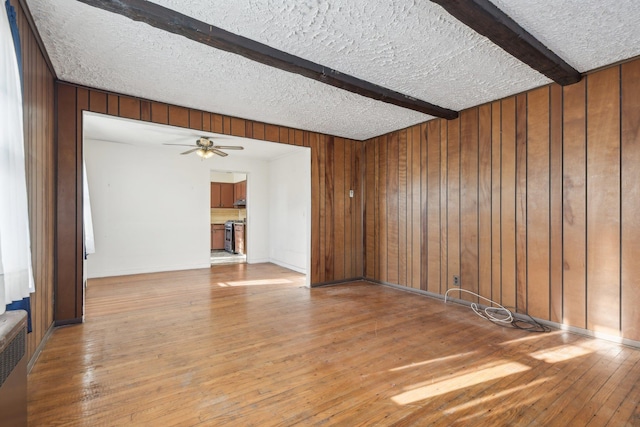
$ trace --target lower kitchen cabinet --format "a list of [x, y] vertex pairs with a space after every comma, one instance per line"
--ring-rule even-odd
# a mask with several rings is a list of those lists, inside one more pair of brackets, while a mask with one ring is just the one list
[[211, 224], [211, 250], [224, 250], [224, 237], [225, 235], [224, 224]]

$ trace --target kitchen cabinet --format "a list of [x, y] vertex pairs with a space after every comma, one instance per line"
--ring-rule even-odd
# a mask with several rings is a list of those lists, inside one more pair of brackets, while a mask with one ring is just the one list
[[211, 250], [224, 250], [224, 240], [225, 232], [223, 224], [211, 224]]
[[246, 246], [245, 237], [245, 228], [244, 224], [240, 223], [236, 223], [234, 226], [234, 252], [240, 254], [245, 254], [245, 244]]
[[245, 180], [246, 181], [241, 181], [235, 184], [234, 185], [235, 196], [235, 200], [246, 200], [246, 195], [247, 181]]
[[225, 183], [211, 182], [211, 208], [233, 208], [234, 198], [234, 184], [230, 183]]

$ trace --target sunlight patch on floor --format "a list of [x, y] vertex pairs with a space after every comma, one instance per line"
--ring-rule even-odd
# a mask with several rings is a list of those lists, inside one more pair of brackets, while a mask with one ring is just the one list
[[536, 359], [552, 364], [561, 362], [589, 354], [595, 351], [585, 346], [567, 344], [530, 353], [530, 356]]
[[530, 369], [530, 367], [520, 363], [506, 361], [497, 365], [492, 364], [490, 367], [480, 367], [472, 372], [454, 377], [446, 380], [438, 381], [432, 384], [423, 386], [404, 392], [392, 397], [392, 400], [399, 405], [406, 405], [454, 391], [508, 376], [513, 374], [522, 372]]
[[558, 330], [546, 333], [533, 333], [529, 335], [524, 337], [511, 340], [502, 342], [500, 345], [506, 345], [519, 343], [527, 341], [532, 341], [547, 338], [554, 335], [565, 334], [565, 331]]
[[445, 410], [445, 413], [450, 414], [469, 409], [477, 405], [487, 406], [491, 402], [517, 392], [531, 388], [543, 383], [552, 377], [544, 377], [526, 384], [520, 385], [503, 390], [486, 397], [480, 397], [469, 401], [463, 404], [452, 407]]
[[420, 362], [417, 362], [402, 366], [390, 369], [389, 372], [394, 372], [412, 368], [420, 367], [430, 365], [430, 364], [442, 362], [454, 360], [456, 359], [473, 355], [476, 352], [474, 351], [470, 352], [462, 353], [459, 354], [437, 358], [424, 361]]

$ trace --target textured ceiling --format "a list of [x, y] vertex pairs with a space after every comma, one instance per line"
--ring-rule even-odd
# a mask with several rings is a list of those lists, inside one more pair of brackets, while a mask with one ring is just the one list
[[[28, 4], [60, 80], [131, 95], [266, 122], [357, 139], [365, 139], [431, 119], [427, 115], [363, 97], [245, 59], [72, 0], [27, 0]], [[547, 84], [550, 80], [510, 56], [488, 40], [469, 29], [430, 1], [324, 0], [292, 2], [285, 0], [190, 1], [156, 0], [154, 2], [197, 19], [331, 68], [443, 107], [459, 110]], [[640, 54], [640, 0], [493, 0], [496, 4], [570, 64], [583, 72]]]

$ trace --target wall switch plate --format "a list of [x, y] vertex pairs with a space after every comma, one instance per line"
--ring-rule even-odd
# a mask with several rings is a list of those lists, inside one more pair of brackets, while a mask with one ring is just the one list
[[453, 277], [453, 285], [456, 286], [460, 286], [460, 280], [459, 276], [455, 275]]
[[354, 197], [354, 190], [350, 189], [349, 192], [349, 197], [352, 198]]

